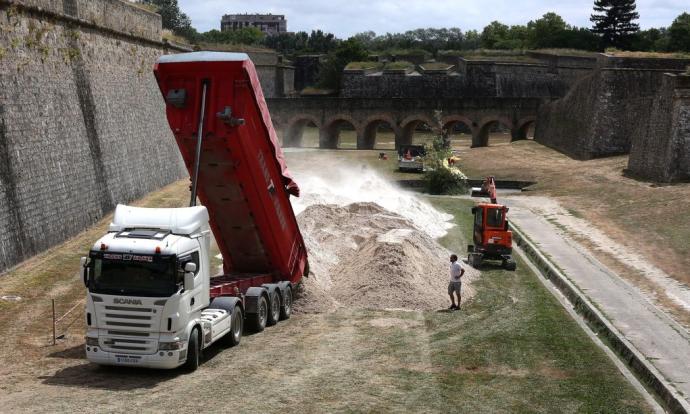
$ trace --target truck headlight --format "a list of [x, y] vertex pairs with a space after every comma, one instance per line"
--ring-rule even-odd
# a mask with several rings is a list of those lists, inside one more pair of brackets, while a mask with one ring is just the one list
[[178, 350], [184, 348], [186, 345], [186, 341], [174, 341], [172, 342], [160, 342], [159, 345], [159, 351], [163, 351]]
[[86, 346], [99, 346], [99, 343], [98, 338], [94, 338], [90, 337], [86, 336], [88, 337], [85, 337]]

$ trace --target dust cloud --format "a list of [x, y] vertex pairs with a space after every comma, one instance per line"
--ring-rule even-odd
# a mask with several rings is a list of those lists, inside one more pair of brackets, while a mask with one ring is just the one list
[[[398, 188], [370, 169], [348, 167], [340, 165], [327, 168], [293, 171], [301, 190], [301, 197], [291, 199], [309, 254], [311, 275], [302, 282], [294, 307], [296, 312], [310, 313], [327, 312], [342, 308], [430, 310], [445, 308], [449, 303], [447, 292], [449, 256], [450, 252], [439, 244], [437, 239], [452, 229], [451, 216], [440, 212], [415, 194]], [[463, 301], [475, 294], [471, 284], [479, 273], [465, 265], [467, 272], [463, 280]]]

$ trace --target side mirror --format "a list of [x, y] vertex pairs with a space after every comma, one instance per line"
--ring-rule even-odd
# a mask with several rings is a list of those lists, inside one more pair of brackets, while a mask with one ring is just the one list
[[193, 290], [195, 287], [195, 279], [196, 263], [187, 262], [184, 267], [185, 272], [184, 277], [184, 289], [187, 291]]
[[87, 289], [89, 284], [88, 271], [88, 258], [86, 257], [81, 257], [80, 262], [82, 269], [82, 275], [84, 284]]
[[190, 272], [185, 272], [184, 277], [184, 287], [185, 291], [190, 291], [194, 289], [195, 287], [194, 273]]

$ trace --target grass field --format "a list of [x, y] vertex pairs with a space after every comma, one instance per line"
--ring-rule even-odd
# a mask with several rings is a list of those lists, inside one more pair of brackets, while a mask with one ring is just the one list
[[[359, 412], [426, 411], [487, 412], [649, 412], [649, 408], [603, 353], [582, 331], [521, 261], [517, 273], [497, 269], [486, 269], [476, 285], [477, 296], [458, 313], [352, 309], [317, 315], [298, 315], [261, 334], [244, 337], [241, 347], [225, 350], [213, 347], [200, 370], [190, 375], [168, 372], [99, 368], [83, 360], [83, 330], [81, 313], [56, 347], [48, 345], [50, 325], [47, 315], [50, 298], [58, 298], [59, 311], [67, 310], [83, 298], [84, 290], [77, 273], [78, 261], [108, 224], [110, 217], [66, 243], [24, 263], [0, 278], [0, 295], [17, 294], [25, 299], [18, 303], [1, 302], [0, 385], [0, 404], [7, 410], [34, 411], [82, 411], [96, 400], [103, 409], [157, 411], [190, 406], [241, 402], [245, 411]], [[471, 219], [467, 200], [429, 198], [436, 207], [452, 214], [457, 225], [441, 242], [454, 252], [464, 253]], [[289, 165], [337, 156], [349, 157], [395, 177], [390, 164], [377, 161], [376, 152], [334, 151], [288, 153]], [[137, 202], [143, 206], [183, 206], [187, 200], [187, 183], [184, 179]]]

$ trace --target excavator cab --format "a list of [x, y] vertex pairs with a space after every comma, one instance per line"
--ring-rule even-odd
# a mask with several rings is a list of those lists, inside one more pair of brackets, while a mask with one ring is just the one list
[[504, 268], [511, 271], [516, 269], [516, 264], [512, 257], [512, 233], [509, 229], [509, 225], [507, 219], [508, 207], [498, 204], [481, 203], [472, 208], [472, 212], [474, 217], [473, 226], [473, 239], [474, 245], [468, 245], [468, 262], [472, 267], [479, 268], [484, 260], [500, 260]]

